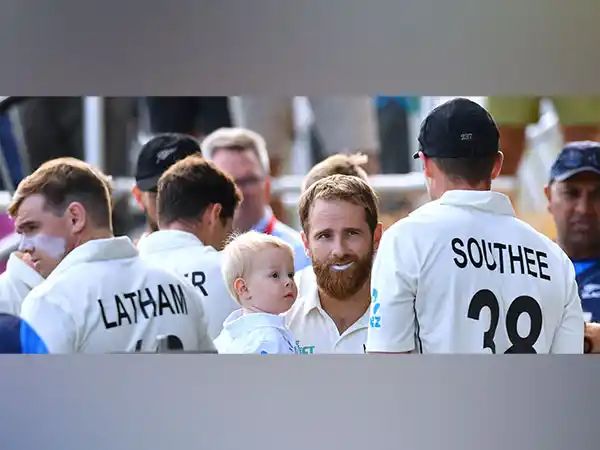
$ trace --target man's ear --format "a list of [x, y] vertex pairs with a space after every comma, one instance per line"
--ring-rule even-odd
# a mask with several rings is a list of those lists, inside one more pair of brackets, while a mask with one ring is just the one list
[[142, 200], [142, 192], [137, 185], [134, 185], [131, 190], [132, 195], [134, 198], [139, 207], [140, 207], [143, 211], [144, 207]]
[[549, 213], [550, 212], [551, 214], [551, 207], [552, 193], [551, 186], [550, 184], [546, 184], [544, 187], [544, 193], [548, 202], [546, 207]]
[[202, 217], [203, 222], [212, 227], [216, 222], [220, 220], [220, 216], [222, 211], [222, 205], [218, 203], [213, 204], [209, 204], [203, 212]]
[[493, 179], [495, 179], [500, 175], [504, 159], [504, 154], [500, 151], [499, 150], [492, 170], [491, 177]]
[[383, 232], [383, 224], [380, 222], [378, 222], [375, 229], [374, 228], [373, 239], [373, 243], [375, 251], [377, 251]]
[[67, 207], [65, 213], [67, 217], [69, 225], [74, 233], [78, 233], [82, 231], [85, 227], [87, 223], [87, 212], [84, 206], [79, 202], [71, 202]]
[[311, 260], [312, 258], [312, 253], [309, 246], [308, 238], [303, 230], [300, 233], [302, 241], [304, 246], [305, 253]]
[[420, 153], [420, 158], [423, 163], [423, 172], [425, 177], [428, 178], [432, 178], [433, 176], [433, 166], [434, 164], [432, 159], [426, 156], [421, 152]]

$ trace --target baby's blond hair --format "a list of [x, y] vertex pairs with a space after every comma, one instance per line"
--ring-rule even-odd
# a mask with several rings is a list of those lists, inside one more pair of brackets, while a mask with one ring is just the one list
[[294, 255], [292, 247], [280, 238], [270, 235], [254, 231], [249, 231], [241, 234], [233, 235], [228, 241], [222, 252], [222, 257], [221, 272], [226, 286], [231, 296], [239, 303], [239, 298], [234, 288], [234, 281], [238, 278], [244, 278], [252, 269], [252, 262], [256, 254], [265, 249], [271, 247], [279, 248], [287, 250], [293, 260]]

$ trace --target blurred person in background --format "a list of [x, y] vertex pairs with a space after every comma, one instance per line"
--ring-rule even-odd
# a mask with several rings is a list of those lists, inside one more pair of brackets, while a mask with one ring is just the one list
[[158, 182], [158, 224], [160, 229], [141, 240], [138, 246], [141, 258], [173, 272], [193, 285], [202, 300], [207, 320], [209, 335], [212, 339], [216, 338], [222, 329], [223, 323], [230, 313], [237, 309], [237, 303], [231, 298], [221, 275], [221, 254], [225, 241], [231, 233], [234, 213], [241, 199], [239, 191], [231, 178], [212, 163], [199, 156], [189, 156], [175, 163], [163, 174]]
[[147, 122], [146, 126], [151, 135], [162, 133], [176, 133], [192, 135], [200, 140], [218, 128], [231, 126], [231, 119], [228, 101], [228, 97], [210, 96], [188, 96], [184, 97], [170, 96], [141, 97], [141, 107], [146, 110], [141, 112], [142, 118], [147, 113]]
[[359, 177], [350, 175], [333, 175], [314, 182], [301, 196], [299, 211], [303, 231], [302, 237], [313, 266], [316, 282], [302, 287], [302, 293], [289, 311], [285, 313], [286, 323], [297, 339], [298, 352], [306, 354], [323, 353], [364, 353], [368, 327], [370, 296], [370, 282], [373, 259], [382, 235], [382, 226], [378, 218], [377, 196], [371, 187]]
[[[504, 161], [501, 175], [513, 176], [516, 174], [525, 149], [526, 141], [525, 129], [527, 125], [538, 122], [539, 118], [540, 97], [522, 97], [493, 96], [487, 98], [487, 108], [498, 124], [500, 135], [500, 147], [504, 155]], [[562, 130], [564, 142], [588, 140], [598, 140], [600, 136], [600, 97], [589, 96], [585, 97], [557, 96], [551, 98], [558, 115]]]
[[586, 325], [586, 351], [600, 352], [600, 307], [600, 142], [581, 141], [566, 144], [551, 168], [549, 184], [545, 187], [545, 193], [548, 200], [548, 208], [553, 217], [557, 231], [557, 242], [573, 262]]
[[[338, 152], [351, 153], [361, 152], [369, 155], [369, 162], [366, 170], [370, 173], [378, 173], [380, 169], [379, 164], [379, 145], [376, 107], [372, 98], [364, 96], [325, 96], [321, 97], [307, 97], [314, 117], [315, 129], [324, 157]], [[234, 124], [238, 126], [250, 129], [260, 134], [264, 139], [269, 150], [270, 164], [270, 172], [275, 178], [288, 171], [291, 152], [295, 137], [295, 123], [291, 97], [255, 96], [230, 97], [230, 108]]]
[[299, 270], [310, 264], [309, 260], [305, 253], [301, 238], [298, 232], [277, 219], [269, 204], [271, 196], [271, 179], [269, 169], [269, 157], [264, 139], [253, 131], [241, 128], [221, 128], [207, 136], [202, 143], [202, 153], [208, 159], [214, 161], [215, 165], [231, 176], [243, 194], [243, 199], [235, 214], [233, 226], [236, 231], [241, 232], [252, 230], [279, 237], [291, 245], [294, 250], [295, 270]]
[[158, 180], [167, 169], [176, 162], [194, 154], [201, 155], [200, 145], [196, 139], [188, 135], [173, 133], [163, 133], [152, 138], [142, 147], [138, 156], [135, 174], [135, 184], [131, 191], [137, 203], [144, 211], [147, 222], [144, 236], [158, 230], [158, 219], [156, 209]]

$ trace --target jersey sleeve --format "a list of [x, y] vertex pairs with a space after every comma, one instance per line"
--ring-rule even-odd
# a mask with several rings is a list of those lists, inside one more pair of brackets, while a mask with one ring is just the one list
[[32, 328], [37, 334], [46, 347], [49, 353], [75, 353], [77, 350], [77, 327], [72, 317], [60, 307], [53, 302], [49, 300], [48, 296], [53, 294], [47, 293], [41, 295], [31, 295], [27, 296], [22, 305], [21, 316]]
[[[409, 352], [415, 348], [415, 320], [414, 303], [415, 299], [418, 273], [417, 265], [411, 240], [404, 235], [401, 228], [391, 228], [383, 234], [374, 262], [371, 280], [371, 298], [370, 315], [366, 347], [367, 352]], [[404, 237], [407, 243], [400, 242]]]
[[584, 333], [584, 324], [582, 308], [577, 286], [574, 269], [571, 263], [567, 260], [565, 266], [568, 274], [567, 279], [567, 291], [563, 313], [559, 326], [556, 332], [551, 346], [550, 353], [558, 353], [569, 354], [574, 353], [578, 354], [583, 353]]

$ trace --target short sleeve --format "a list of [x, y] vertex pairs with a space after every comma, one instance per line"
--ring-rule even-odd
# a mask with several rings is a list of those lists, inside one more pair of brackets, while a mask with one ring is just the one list
[[371, 300], [369, 324], [366, 347], [367, 352], [407, 352], [413, 350], [415, 346], [415, 320], [414, 305], [418, 275], [417, 262], [411, 245], [404, 245], [400, 238], [410, 239], [402, 233], [401, 228], [389, 228], [383, 235], [374, 262], [371, 280]]
[[584, 324], [582, 308], [577, 286], [574, 269], [571, 263], [565, 258], [566, 262], [567, 278], [567, 291], [563, 313], [559, 326], [555, 333], [551, 348], [549, 353], [578, 354], [583, 353], [584, 333]]

